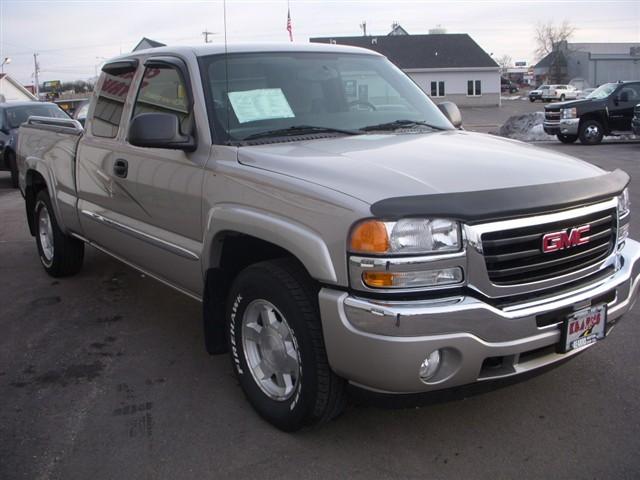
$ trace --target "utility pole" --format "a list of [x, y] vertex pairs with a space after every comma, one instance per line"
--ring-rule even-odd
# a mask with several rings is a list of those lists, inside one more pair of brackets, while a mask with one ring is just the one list
[[38, 55], [39, 54], [35, 53], [33, 54], [34, 58], [34, 81], [35, 85], [34, 86], [35, 95], [39, 100], [39, 80], [38, 75], [39, 71], [39, 67], [37, 59]]
[[367, 25], [366, 21], [364, 21], [360, 24], [360, 28], [361, 28], [363, 32], [363, 36], [367, 36]]
[[202, 32], [202, 34], [204, 37], [205, 44], [206, 43], [211, 43], [211, 41], [209, 41], [209, 35], [213, 35], [214, 32], [207, 31], [205, 27], [205, 31]]

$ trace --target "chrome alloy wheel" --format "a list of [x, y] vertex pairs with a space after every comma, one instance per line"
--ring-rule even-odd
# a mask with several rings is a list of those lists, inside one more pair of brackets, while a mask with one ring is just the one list
[[285, 318], [274, 305], [263, 299], [256, 299], [247, 306], [242, 319], [242, 343], [246, 362], [256, 383], [265, 394], [270, 398], [277, 401], [284, 401], [293, 395], [299, 382], [301, 373], [300, 366], [301, 362], [296, 339]]
[[599, 127], [596, 125], [590, 125], [586, 127], [585, 132], [585, 137], [591, 139], [595, 139], [599, 137]]
[[38, 213], [38, 228], [39, 240], [42, 252], [43, 260], [46, 265], [49, 266], [53, 260], [54, 254], [54, 243], [52, 221], [46, 205], [42, 203]]

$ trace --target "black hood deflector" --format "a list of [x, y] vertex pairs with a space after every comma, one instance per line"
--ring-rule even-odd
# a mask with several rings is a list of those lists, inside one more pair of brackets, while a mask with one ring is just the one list
[[584, 205], [611, 198], [621, 193], [630, 181], [629, 175], [620, 169], [600, 176], [556, 183], [467, 192], [420, 195], [385, 199], [371, 204], [371, 212], [376, 218], [391, 219], [420, 216], [427, 217], [449, 218], [471, 224], [551, 212]]

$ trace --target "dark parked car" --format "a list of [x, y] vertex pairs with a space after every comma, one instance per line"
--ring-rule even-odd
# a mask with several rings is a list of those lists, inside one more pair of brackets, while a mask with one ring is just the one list
[[501, 91], [504, 92], [515, 93], [519, 91], [519, 87], [515, 83], [510, 80], [503, 77], [501, 77]]
[[544, 131], [550, 135], [556, 135], [559, 140], [564, 143], [573, 143], [579, 138], [582, 144], [593, 145], [600, 143], [605, 136], [632, 132], [632, 120], [634, 113], [634, 108], [640, 101], [640, 81], [621, 81], [616, 83], [608, 83], [599, 87], [584, 99], [554, 103], [545, 106]]
[[640, 104], [639, 104], [635, 106], [634, 112], [634, 116], [632, 120], [632, 129], [634, 133], [636, 136], [640, 136]]
[[12, 184], [14, 188], [18, 188], [18, 172], [16, 162], [16, 151], [18, 140], [18, 130], [21, 124], [25, 122], [30, 116], [38, 116], [62, 118], [69, 118], [68, 115], [53, 103], [31, 102], [18, 102], [0, 103], [0, 171], [10, 171]]

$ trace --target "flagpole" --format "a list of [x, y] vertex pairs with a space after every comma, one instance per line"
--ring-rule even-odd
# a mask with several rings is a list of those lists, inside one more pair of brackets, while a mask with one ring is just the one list
[[287, 24], [286, 28], [289, 34], [290, 43], [291, 42], [293, 42], [292, 27], [292, 25], [290, 13], [290, 4], [289, 0], [287, 0]]

